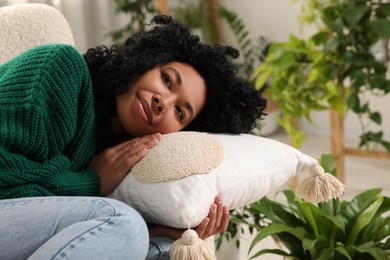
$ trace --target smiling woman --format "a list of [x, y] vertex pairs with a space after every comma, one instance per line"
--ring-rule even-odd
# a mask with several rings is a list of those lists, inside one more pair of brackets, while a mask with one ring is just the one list
[[180, 131], [188, 125], [200, 112], [205, 104], [206, 96], [206, 88], [204, 80], [198, 72], [188, 64], [179, 62], [173, 62], [159, 66], [145, 73], [131, 85], [126, 93], [116, 96], [117, 118], [114, 131], [124, 134], [128, 133], [134, 136], [157, 133], [168, 133]]
[[[0, 236], [0, 259], [42, 259], [46, 257], [67, 256], [71, 259], [94, 259], [103, 256], [114, 259], [145, 259], [148, 249], [149, 237], [163, 236], [172, 239], [178, 239], [184, 230], [161, 226], [148, 226], [138, 213], [125, 204], [99, 197], [108, 195], [120, 184], [132, 167], [160, 142], [161, 134], [187, 130], [231, 133], [235, 134], [248, 132], [253, 126], [256, 119], [261, 117], [266, 103], [248, 82], [238, 77], [230, 61], [238, 56], [238, 50], [228, 46], [211, 46], [201, 43], [198, 37], [189, 34], [188, 30], [168, 16], [157, 16], [152, 21], [152, 27], [130, 37], [121, 45], [108, 48], [104, 46], [91, 49], [83, 56], [72, 46], [64, 44], [49, 44], [32, 48], [0, 66], [0, 208], [0, 233], [7, 233], [13, 236]], [[229, 208], [223, 204], [222, 196], [216, 196], [207, 217], [194, 229], [200, 238], [204, 239], [226, 230], [229, 220]], [[24, 235], [26, 226], [32, 228], [28, 238]], [[19, 243], [31, 246], [27, 248], [11, 247]]]

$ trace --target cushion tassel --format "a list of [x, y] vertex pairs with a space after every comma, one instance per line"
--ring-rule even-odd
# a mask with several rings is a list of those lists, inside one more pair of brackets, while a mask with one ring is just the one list
[[318, 203], [323, 202], [339, 197], [345, 190], [345, 185], [332, 175], [328, 173], [325, 173], [323, 169], [318, 163], [311, 168], [310, 172], [310, 176], [308, 177], [299, 184], [295, 191], [297, 197], [302, 199], [308, 202], [314, 203]]
[[191, 229], [187, 229], [183, 234], [181, 238], [175, 241], [172, 245], [170, 255], [170, 260], [216, 260], [215, 252], [212, 252], [205, 242], [205, 241], [199, 238], [197, 232]]

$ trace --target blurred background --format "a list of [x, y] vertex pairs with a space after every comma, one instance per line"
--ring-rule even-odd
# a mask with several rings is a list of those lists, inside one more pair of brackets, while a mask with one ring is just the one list
[[[290, 34], [304, 37], [312, 34], [315, 30], [310, 26], [302, 27], [298, 19], [302, 7], [306, 1], [294, 3], [290, 0], [250, 0], [238, 1], [234, 0], [204, 1], [195, 0], [191, 1], [176, 0], [162, 1], [168, 4], [170, 14], [177, 17], [187, 16], [186, 22], [192, 26], [210, 27], [210, 22], [198, 21], [198, 25], [193, 25], [195, 21], [201, 19], [199, 15], [207, 16], [202, 10], [209, 8], [204, 2], [213, 2], [229, 11], [233, 12], [244, 25], [246, 30], [249, 34], [245, 39], [256, 41], [263, 37], [263, 45], [259, 45], [258, 53], [262, 51], [265, 43], [288, 41]], [[132, 1], [110, 0], [0, 0], [0, 6], [32, 2], [37, 3], [45, 3], [53, 6], [62, 12], [69, 22], [75, 38], [76, 48], [83, 54], [88, 48], [103, 44], [108, 45], [114, 42], [113, 33], [128, 26], [134, 14], [141, 13], [145, 23], [149, 20], [153, 13], [159, 12], [159, 1]], [[368, 95], [372, 109], [383, 111], [381, 128], [385, 138], [390, 139], [390, 113], [386, 113], [390, 107], [390, 96], [382, 97]], [[313, 111], [312, 117], [313, 123], [303, 122], [306, 133], [329, 135], [329, 114], [325, 111]], [[218, 41], [223, 43], [230, 44], [238, 48], [237, 36], [224, 17], [218, 17]], [[350, 112], [345, 119], [345, 131], [350, 139], [357, 139], [361, 133], [361, 127], [358, 116]], [[141, 11], [131, 11], [126, 3], [139, 2], [144, 3]], [[118, 42], [126, 37], [126, 30], [121, 38], [117, 37], [114, 41]], [[193, 30], [197, 33], [202, 31], [199, 27]], [[150, 11], [144, 8], [149, 5]], [[268, 125], [274, 125], [271, 121]], [[374, 125], [374, 129], [379, 128]]]

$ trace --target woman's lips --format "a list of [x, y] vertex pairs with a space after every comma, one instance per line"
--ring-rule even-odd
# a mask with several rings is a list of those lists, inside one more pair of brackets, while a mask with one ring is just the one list
[[139, 97], [139, 102], [138, 109], [141, 116], [144, 120], [150, 124], [152, 123], [152, 115], [151, 111], [149, 107], [149, 104], [141, 97]]

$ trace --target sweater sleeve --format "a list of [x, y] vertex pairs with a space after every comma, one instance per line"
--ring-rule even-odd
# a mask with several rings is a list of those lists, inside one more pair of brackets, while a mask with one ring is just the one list
[[0, 198], [60, 195], [86, 196], [99, 194], [99, 178], [97, 173], [87, 165], [95, 152], [95, 123], [91, 82], [86, 64], [83, 58], [73, 47], [66, 45], [44, 45], [29, 50], [10, 61], [0, 66]]

